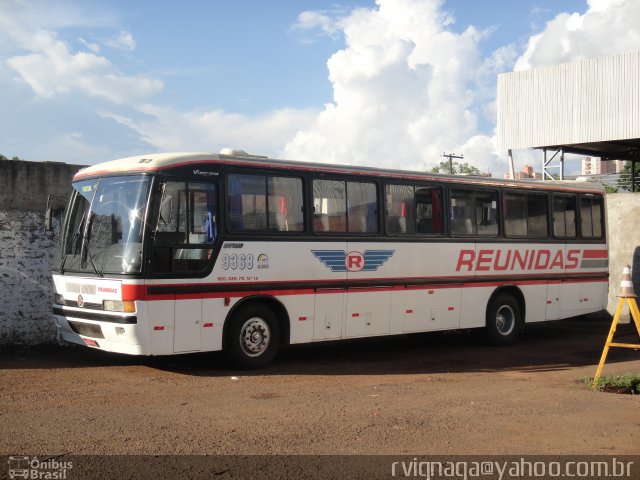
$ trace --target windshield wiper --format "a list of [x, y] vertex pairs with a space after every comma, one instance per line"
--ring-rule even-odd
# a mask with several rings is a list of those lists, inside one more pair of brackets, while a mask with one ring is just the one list
[[[64, 265], [68, 257], [71, 252], [71, 247], [73, 244], [81, 234], [84, 226], [84, 221], [87, 215], [87, 211], [85, 211], [83, 215], [76, 231], [72, 235], [70, 239], [65, 248], [66, 251], [61, 260], [60, 266], [60, 270], [61, 274], [64, 274]], [[77, 251], [77, 247], [75, 250]]]
[[88, 232], [90, 231], [92, 222], [95, 214], [89, 213], [88, 219], [88, 223], [87, 228], [83, 231], [85, 232], [82, 237], [83, 241], [81, 251], [81, 268], [83, 263], [86, 264], [86, 259], [88, 258], [96, 275], [100, 278], [104, 278], [104, 275], [97, 267], [89, 249], [90, 238]]

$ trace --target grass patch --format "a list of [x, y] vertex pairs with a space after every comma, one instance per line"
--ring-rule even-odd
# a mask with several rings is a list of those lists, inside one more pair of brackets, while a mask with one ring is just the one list
[[[601, 376], [598, 381], [594, 390], [614, 393], [629, 394], [640, 394], [640, 374], [635, 374], [627, 373], [623, 375]], [[582, 383], [591, 388], [593, 381], [593, 377], [586, 377], [581, 379]]]

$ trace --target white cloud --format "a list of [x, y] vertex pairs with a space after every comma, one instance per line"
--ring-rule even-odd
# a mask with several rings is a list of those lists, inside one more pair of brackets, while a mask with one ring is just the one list
[[124, 31], [120, 31], [119, 34], [111, 38], [106, 41], [106, 45], [118, 50], [132, 51], [137, 47], [137, 43], [131, 33]]
[[337, 22], [330, 16], [325, 13], [327, 12], [309, 11], [304, 11], [298, 15], [297, 21], [291, 29], [303, 31], [312, 30], [319, 28], [323, 33], [331, 35], [337, 32], [338, 28], [339, 28]]
[[[84, 42], [90, 51], [72, 52], [67, 44], [58, 38], [57, 34], [40, 26], [49, 23], [59, 24], [61, 20], [44, 20], [45, 16], [41, 11], [35, 12], [28, 2], [11, 2], [14, 8], [0, 12], [0, 39], [12, 43], [14, 52], [5, 62], [38, 96], [46, 97], [78, 91], [90, 96], [102, 98], [114, 103], [129, 103], [159, 92], [164, 86], [160, 80], [143, 76], [131, 76], [123, 74], [105, 57], [96, 55], [97, 45]], [[127, 45], [126, 35], [121, 35], [123, 45]], [[58, 18], [54, 11], [51, 17]]]
[[50, 141], [45, 147], [49, 153], [47, 159], [53, 161], [63, 161], [67, 162], [85, 164], [109, 158], [109, 149], [104, 146], [99, 146], [86, 141], [81, 133], [76, 132], [60, 135]]
[[497, 167], [498, 162], [492, 138], [478, 134], [477, 116], [483, 109], [476, 103], [483, 98], [476, 93], [481, 77], [495, 74], [495, 68], [502, 68], [506, 58], [515, 54], [503, 50], [489, 64], [482, 59], [478, 51], [478, 44], [487, 33], [471, 27], [458, 34], [447, 29], [453, 20], [441, 10], [442, 2], [438, 0], [379, 0], [376, 10], [359, 9], [333, 23], [322, 14], [315, 17], [309, 15], [306, 23], [327, 29], [326, 25], [338, 25], [345, 37], [346, 47], [333, 55], [328, 62], [329, 78], [333, 85], [333, 103], [326, 105], [311, 128], [301, 131], [285, 146], [285, 155], [289, 158], [423, 170], [438, 163], [442, 152], [465, 148], [465, 160], [482, 167]]
[[280, 156], [282, 152], [277, 149], [295, 135], [298, 129], [307, 127], [317, 115], [315, 111], [283, 109], [260, 115], [250, 116], [225, 112], [221, 110], [180, 112], [172, 109], [153, 105], [146, 105], [139, 108], [143, 118], [136, 118], [113, 113], [104, 113], [105, 117], [110, 118], [138, 133], [143, 141], [160, 151], [205, 151], [216, 152], [226, 147], [239, 148], [252, 153], [273, 156]]
[[100, 47], [97, 43], [89, 42], [83, 38], [79, 38], [78, 41], [83, 45], [90, 50], [95, 53], [99, 53], [100, 51]]
[[561, 13], [547, 23], [542, 32], [530, 38], [526, 50], [514, 66], [517, 71], [540, 66], [564, 63], [576, 60], [626, 52], [640, 49], [640, 3], [636, 0], [588, 0], [589, 8], [584, 14], [574, 13]]

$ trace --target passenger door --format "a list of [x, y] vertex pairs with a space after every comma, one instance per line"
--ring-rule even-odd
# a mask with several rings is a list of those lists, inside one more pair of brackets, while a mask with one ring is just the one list
[[203, 327], [202, 304], [202, 294], [189, 291], [188, 287], [198, 285], [211, 262], [217, 237], [217, 185], [213, 183], [204, 183], [168, 181], [165, 185], [159, 213], [158, 227], [154, 240], [152, 258], [152, 272], [167, 278], [166, 283], [177, 284], [174, 303], [173, 338], [173, 352], [177, 353], [201, 350], [201, 332]]

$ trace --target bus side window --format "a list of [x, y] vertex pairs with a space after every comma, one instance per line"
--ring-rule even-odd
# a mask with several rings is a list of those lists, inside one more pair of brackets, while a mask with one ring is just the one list
[[216, 185], [207, 183], [166, 182], [163, 197], [161, 202], [156, 234], [152, 256], [152, 272], [157, 273], [184, 273], [201, 271], [208, 265], [212, 252], [212, 246], [217, 237], [217, 224]]
[[589, 239], [593, 238], [595, 239], [604, 237], [604, 233], [602, 221], [603, 217], [602, 213], [603, 207], [603, 202], [602, 197], [588, 196], [580, 197], [580, 213], [581, 237]]
[[498, 223], [498, 192], [475, 191], [476, 228], [478, 235], [486, 235], [497, 236], [499, 232]]
[[505, 201], [505, 231], [507, 236], [520, 236], [534, 238], [546, 238], [548, 235], [548, 199], [546, 194], [534, 193], [506, 193], [504, 197]]
[[454, 235], [469, 235], [475, 233], [475, 226], [473, 220], [473, 191], [457, 190], [451, 190], [451, 233]]
[[400, 234], [415, 233], [414, 203], [414, 187], [410, 185], [387, 185], [385, 191], [386, 207], [386, 217], [387, 233], [393, 235]]
[[373, 233], [378, 231], [377, 191], [376, 185], [372, 183], [356, 182], [347, 182], [348, 219], [348, 231], [355, 233]]
[[527, 226], [526, 195], [518, 193], [507, 193], [504, 195], [505, 203], [505, 232], [507, 236], [525, 236], [527, 233]]
[[574, 196], [560, 195], [553, 195], [553, 220], [554, 236], [558, 238], [575, 238], [576, 234], [576, 200]]
[[327, 180], [320, 180], [314, 179], [313, 184], [314, 227], [314, 232], [346, 232], [346, 189], [345, 182], [341, 181]]
[[434, 187], [426, 188], [416, 187], [416, 207], [417, 233], [434, 234], [442, 234], [442, 229], [443, 225], [442, 218], [442, 197], [440, 188]]

